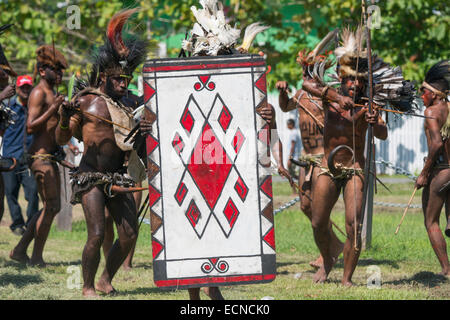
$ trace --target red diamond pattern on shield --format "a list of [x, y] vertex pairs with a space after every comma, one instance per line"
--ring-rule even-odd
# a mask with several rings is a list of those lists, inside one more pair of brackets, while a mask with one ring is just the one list
[[268, 176], [261, 185], [261, 190], [270, 198], [274, 197], [273, 196], [272, 191], [272, 177], [270, 176]]
[[188, 191], [186, 185], [182, 182], [181, 182], [177, 189], [175, 196], [176, 199], [179, 205], [180, 206], [181, 206], [185, 198]]
[[148, 134], [146, 141], [146, 145], [147, 155], [150, 155], [155, 149], [158, 145], [159, 144], [158, 142], [153, 136], [149, 135]]
[[218, 199], [222, 191], [232, 167], [232, 163], [225, 151], [222, 145], [208, 123], [206, 123], [200, 136], [194, 148], [190, 159], [187, 168], [193, 179], [206, 201], [210, 209], [213, 210]]
[[163, 247], [157, 240], [153, 239], [152, 242], [152, 251], [153, 259], [155, 259], [159, 254], [162, 251]]
[[200, 217], [200, 212], [194, 200], [192, 200], [186, 212], [186, 216], [193, 227], [195, 228]]
[[154, 95], [156, 92], [156, 90], [152, 87], [145, 81], [144, 82], [144, 100], [147, 101], [151, 99]]
[[274, 228], [272, 227], [264, 236], [263, 238], [266, 243], [273, 249], [275, 250], [275, 239]]
[[185, 109], [181, 118], [180, 121], [183, 127], [187, 132], [191, 133], [195, 122], [192, 115], [189, 110], [189, 104]]
[[148, 187], [149, 189], [149, 207], [152, 208], [155, 203], [160, 199], [161, 195], [161, 193], [155, 188], [154, 188], [150, 183]]
[[261, 92], [266, 93], [267, 91], [266, 75], [265, 73], [256, 81], [255, 85]]
[[236, 206], [232, 200], [230, 197], [227, 203], [223, 212], [228, 221], [231, 228], [233, 228], [235, 222], [239, 214], [239, 212]]
[[237, 193], [243, 202], [245, 200], [248, 193], [248, 188], [245, 184], [243, 180], [239, 177], [236, 182], [234, 187]]
[[218, 121], [224, 132], [226, 132], [231, 122], [232, 118], [232, 116], [228, 108], [224, 105], [223, 106], [221, 113], [220, 113]]
[[241, 148], [244, 143], [245, 138], [243, 134], [239, 128], [238, 128], [236, 133], [233, 139], [233, 147], [236, 153], [238, 154]]
[[173, 146], [178, 155], [183, 151], [184, 147], [185, 146], [183, 141], [181, 137], [177, 132], [172, 142], [172, 146]]

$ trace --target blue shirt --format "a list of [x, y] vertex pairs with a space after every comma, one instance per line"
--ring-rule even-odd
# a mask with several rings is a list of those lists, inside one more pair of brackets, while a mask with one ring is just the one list
[[[3, 136], [3, 157], [10, 157], [15, 158], [18, 160], [21, 158], [24, 152], [24, 134], [26, 134], [26, 128], [27, 108], [23, 106], [20, 102], [18, 97], [14, 95], [14, 97], [10, 99], [9, 106], [16, 114], [13, 119], [15, 123], [8, 126]], [[27, 146], [27, 150], [31, 145], [33, 141], [33, 135], [27, 135], [26, 140]], [[7, 105], [8, 101], [4, 99], [3, 104]]]

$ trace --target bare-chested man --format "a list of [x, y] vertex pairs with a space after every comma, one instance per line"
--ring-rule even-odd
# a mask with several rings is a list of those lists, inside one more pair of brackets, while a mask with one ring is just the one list
[[[299, 195], [301, 202], [301, 209], [311, 222], [312, 220], [312, 214], [311, 201], [313, 197], [312, 193], [313, 187], [317, 180], [324, 155], [323, 135], [324, 123], [324, 112], [321, 100], [313, 96], [308, 92], [301, 89], [297, 91], [293, 98], [289, 98], [288, 93], [289, 88], [286, 81], [280, 81], [276, 83], [276, 88], [280, 91], [279, 100], [279, 106], [283, 112], [287, 112], [297, 109], [299, 125], [304, 152], [298, 160], [306, 165], [300, 168], [298, 183], [303, 192], [299, 191]], [[301, 51], [296, 61], [303, 67], [303, 81], [313, 81], [311, 74], [314, 63], [323, 61], [325, 56], [315, 57], [305, 51]], [[343, 244], [334, 233], [330, 223], [330, 230], [332, 245], [332, 254], [335, 260], [339, 256], [343, 249]], [[320, 268], [323, 264], [323, 259], [320, 255], [315, 261], [311, 261], [310, 265], [316, 268]]]
[[450, 103], [446, 101], [449, 93], [450, 65], [450, 60], [445, 60], [438, 63], [431, 68], [426, 75], [425, 81], [422, 85], [421, 89], [423, 102], [426, 108], [425, 112], [425, 116], [430, 117], [425, 119], [425, 133], [427, 138], [428, 154], [423, 169], [416, 182], [416, 188], [424, 188], [422, 195], [422, 205], [425, 218], [425, 226], [433, 249], [440, 263], [442, 270], [441, 275], [450, 276], [450, 269], [447, 251], [446, 242], [439, 226], [439, 220], [442, 208], [445, 203], [445, 212], [447, 220], [446, 235], [450, 237], [450, 118]]
[[[317, 97], [322, 97], [325, 114], [324, 145], [324, 157], [321, 164], [322, 170], [314, 186], [312, 208], [312, 225], [315, 240], [323, 258], [323, 265], [314, 276], [314, 281], [320, 283], [325, 282], [336, 260], [333, 256], [333, 250], [331, 243], [332, 236], [330, 232], [330, 214], [342, 189], [344, 194], [345, 212], [345, 223], [347, 238], [344, 247], [344, 272], [341, 284], [352, 286], [351, 278], [356, 267], [360, 252], [359, 245], [355, 245], [355, 239], [358, 235], [354, 227], [359, 227], [362, 211], [364, 180], [363, 171], [365, 164], [364, 154], [366, 134], [369, 124], [373, 125], [373, 132], [375, 137], [384, 141], [387, 137], [387, 127], [377, 111], [370, 114], [367, 108], [354, 108], [354, 101], [358, 104], [362, 104], [367, 85], [367, 59], [363, 54], [358, 57], [357, 48], [350, 50], [347, 42], [342, 46], [346, 49], [342, 55], [337, 55], [339, 63], [338, 71], [341, 82], [339, 92], [332, 88], [318, 85], [316, 81], [304, 81], [303, 88]], [[329, 167], [327, 161], [331, 153], [337, 165], [332, 165], [339, 170]], [[357, 70], [358, 60], [360, 65]]]
[[[106, 41], [94, 58], [93, 71], [91, 77], [91, 86], [80, 92], [75, 100], [81, 111], [73, 114], [73, 107], [65, 104], [57, 131], [57, 139], [60, 144], [65, 144], [73, 135], [82, 139], [85, 147], [79, 168], [72, 176], [72, 203], [81, 203], [85, 214], [88, 233], [88, 238], [82, 254], [82, 268], [84, 284], [82, 292], [84, 296], [96, 296], [96, 290], [108, 294], [116, 293], [111, 283], [114, 276], [129, 252], [137, 236], [136, 204], [131, 193], [114, 193], [111, 189], [115, 186], [126, 188], [134, 185], [134, 181], [125, 175], [124, 162], [133, 151], [133, 146], [124, 142], [129, 130], [121, 131], [119, 127], [86, 114], [87, 112], [131, 129], [134, 125], [131, 112], [137, 105], [135, 96], [127, 96], [127, 88], [133, 72], [146, 58], [148, 46], [146, 41], [131, 38], [123, 42], [121, 35], [123, 24], [136, 10], [127, 10], [116, 14], [109, 22]], [[105, 268], [97, 284], [94, 286], [95, 276], [100, 260], [100, 252], [105, 232], [105, 206], [117, 225], [118, 239], [109, 251]], [[148, 122], [141, 120], [141, 134], [148, 133], [152, 126]]]
[[[40, 196], [43, 203], [43, 208], [40, 214], [36, 214], [31, 221], [26, 231], [17, 245], [9, 254], [12, 259], [22, 262], [28, 262], [32, 265], [45, 266], [43, 258], [43, 251], [53, 219], [60, 210], [60, 175], [56, 161], [59, 157], [61, 149], [56, 142], [55, 132], [58, 122], [58, 109], [64, 100], [64, 96], [55, 94], [54, 88], [61, 83], [63, 70], [67, 68], [67, 63], [63, 55], [51, 45], [43, 45], [36, 50], [37, 60], [36, 70], [39, 74], [40, 80], [38, 84], [31, 92], [28, 103], [27, 133], [34, 135], [34, 140], [28, 151], [30, 155], [30, 167], [36, 180]], [[34, 238], [34, 245], [31, 259], [29, 259], [26, 252], [29, 245]]]

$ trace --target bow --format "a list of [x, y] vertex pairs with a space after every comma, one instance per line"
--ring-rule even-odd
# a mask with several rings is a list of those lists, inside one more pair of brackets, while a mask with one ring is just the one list
[[[372, 164], [374, 142], [373, 141], [374, 134], [373, 133], [373, 124], [370, 123], [368, 128], [367, 137], [367, 152], [365, 161], [364, 174], [364, 178], [363, 197], [361, 211], [362, 209], [361, 216], [356, 232], [355, 237], [355, 249], [360, 251], [362, 243], [361, 235], [365, 216], [365, 211], [367, 200], [368, 191], [369, 191], [370, 176]], [[369, 93], [368, 108], [369, 113], [373, 113], [373, 97], [374, 93], [373, 88], [373, 76], [372, 61], [371, 38], [370, 30], [367, 23], [367, 18], [368, 18], [366, 5], [366, 1], [362, 0], [362, 6], [364, 22], [364, 30], [366, 34], [366, 40], [368, 63], [368, 83]]]

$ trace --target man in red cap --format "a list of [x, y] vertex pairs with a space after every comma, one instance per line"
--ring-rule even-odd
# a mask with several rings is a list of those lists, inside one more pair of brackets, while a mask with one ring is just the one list
[[[26, 227], [34, 214], [38, 213], [38, 207], [39, 201], [35, 179], [30, 173], [26, 159], [26, 153], [33, 140], [32, 135], [26, 135], [26, 119], [28, 111], [27, 106], [29, 96], [33, 87], [32, 79], [29, 75], [18, 76], [16, 83], [16, 95], [9, 100], [9, 108], [16, 113], [13, 124], [11, 124], [7, 127], [3, 136], [3, 152], [2, 156], [5, 158], [13, 158], [17, 160], [17, 166], [11, 171], [2, 172], [3, 179], [5, 183], [5, 189], [6, 197], [12, 220], [10, 227], [11, 231], [18, 235], [22, 235], [25, 231]], [[27, 213], [27, 222], [24, 221], [18, 201], [19, 188], [23, 185], [25, 198], [28, 202]]]

